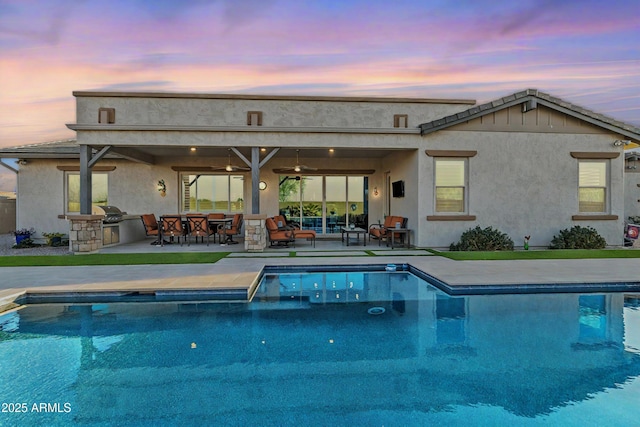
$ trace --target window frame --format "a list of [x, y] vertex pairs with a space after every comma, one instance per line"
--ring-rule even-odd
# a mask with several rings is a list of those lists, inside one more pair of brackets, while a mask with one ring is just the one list
[[[577, 166], [577, 212], [581, 215], [599, 215], [608, 214], [610, 211], [610, 205], [611, 183], [610, 174], [611, 168], [609, 159], [578, 159]], [[599, 186], [580, 186], [580, 166], [583, 164], [590, 164], [596, 163], [603, 164], [605, 168], [604, 175], [605, 182], [603, 187]], [[580, 190], [583, 188], [594, 188], [598, 189], [602, 188], [604, 191], [604, 198], [603, 202], [604, 206], [604, 211], [582, 211], [580, 207], [581, 202], [580, 199]]]
[[[180, 187], [180, 194], [179, 198], [180, 202], [180, 213], [182, 214], [194, 212], [203, 213], [244, 213], [246, 209], [246, 191], [245, 184], [246, 176], [242, 174], [232, 173], [206, 173], [185, 171], [180, 173], [179, 177]], [[196, 210], [186, 210], [184, 200], [185, 195], [184, 188], [184, 178], [185, 176], [189, 177], [195, 175], [199, 177], [226, 177], [227, 179], [226, 187], [227, 195], [227, 204], [226, 209], [222, 210], [215, 209], [216, 200], [212, 200], [213, 205], [213, 209], [209, 210], [203, 209], [198, 209], [198, 195], [196, 195], [196, 206], [192, 207]], [[232, 204], [237, 201], [232, 201], [232, 180], [235, 177], [240, 177], [242, 184], [242, 209], [238, 210], [232, 210]]]
[[[456, 216], [467, 216], [469, 211], [469, 157], [435, 157], [433, 164], [434, 165], [433, 172], [433, 209], [434, 215], [443, 216], [447, 216], [451, 215]], [[461, 188], [458, 186], [454, 187], [448, 186], [437, 186], [437, 171], [439, 162], [462, 162], [463, 166], [463, 187], [462, 185], [463, 192], [462, 211], [437, 211], [438, 201], [437, 195], [438, 191], [438, 188]]]
[[[69, 176], [80, 176], [80, 171], [65, 171], [64, 176], [64, 199], [63, 201], [65, 214], [80, 214], [80, 209], [73, 211], [69, 210], [69, 204], [70, 200], [69, 193]], [[105, 175], [107, 180], [106, 185], [106, 201], [105, 205], [109, 203], [109, 193], [110, 181], [109, 172], [98, 171], [96, 172], [92, 172], [92, 187], [94, 183], [95, 183], [94, 178], [98, 175]], [[95, 193], [94, 188], [92, 188], [92, 206], [96, 204], [93, 200]], [[77, 192], [80, 192], [79, 187]]]

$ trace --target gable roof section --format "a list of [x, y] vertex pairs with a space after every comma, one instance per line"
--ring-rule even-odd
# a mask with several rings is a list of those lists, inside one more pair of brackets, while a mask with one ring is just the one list
[[535, 89], [528, 89], [493, 101], [473, 107], [464, 111], [429, 122], [420, 125], [421, 135], [431, 133], [479, 118], [516, 105], [523, 104], [523, 111], [528, 111], [542, 105], [565, 114], [636, 140], [640, 140], [640, 129], [631, 125], [592, 111], [576, 105]]

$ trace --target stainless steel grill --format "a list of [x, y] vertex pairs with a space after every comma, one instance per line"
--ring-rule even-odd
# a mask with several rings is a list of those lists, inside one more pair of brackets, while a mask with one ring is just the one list
[[103, 224], [111, 224], [120, 222], [123, 220], [123, 216], [127, 212], [123, 212], [118, 208], [114, 206], [102, 206], [94, 205], [92, 208], [92, 215], [104, 215]]

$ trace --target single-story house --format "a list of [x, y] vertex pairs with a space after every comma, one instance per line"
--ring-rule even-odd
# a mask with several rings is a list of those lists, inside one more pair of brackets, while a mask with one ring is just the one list
[[625, 156], [624, 148], [640, 140], [640, 129], [531, 88], [481, 105], [466, 99], [436, 99], [129, 92], [73, 92], [77, 102], [77, 122], [66, 125], [78, 135], [72, 140], [0, 149], [0, 158], [19, 158], [17, 227], [33, 227], [42, 232], [68, 232], [71, 216], [92, 215], [92, 205], [113, 205], [128, 213], [120, 226], [120, 243], [142, 238], [144, 234], [139, 214], [148, 213], [159, 215], [195, 212], [243, 213], [257, 218], [282, 214], [317, 232], [319, 238], [339, 233], [339, 226], [353, 223], [366, 228], [390, 215], [406, 216], [412, 244], [418, 247], [446, 248], [469, 228], [493, 226], [511, 237], [518, 247], [526, 235], [531, 235], [530, 246], [546, 247], [559, 230], [577, 225], [594, 227], [612, 246], [622, 245], [625, 218], [640, 214], [640, 181], [633, 156]]

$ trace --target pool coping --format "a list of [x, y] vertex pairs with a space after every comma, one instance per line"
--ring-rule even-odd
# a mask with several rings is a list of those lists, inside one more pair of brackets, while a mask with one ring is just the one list
[[72, 294], [79, 296], [100, 295], [109, 298], [109, 292], [126, 292], [130, 295], [150, 294], [159, 295], [161, 301], [190, 300], [222, 302], [247, 302], [253, 298], [262, 275], [270, 269], [290, 270], [302, 268], [306, 270], [331, 267], [337, 270], [352, 269], [365, 270], [371, 265], [381, 266], [387, 264], [408, 265], [434, 285], [449, 295], [467, 295], [521, 293], [624, 292], [640, 293], [638, 277], [638, 261], [626, 259], [584, 260], [469, 261], [455, 261], [440, 257], [398, 256], [356, 258], [336, 256], [320, 266], [317, 258], [291, 258], [283, 259], [245, 258], [223, 259], [211, 264], [126, 266], [56, 267], [6, 267], [0, 289], [0, 313], [10, 309], [16, 300], [22, 301], [44, 295], [60, 299]]

